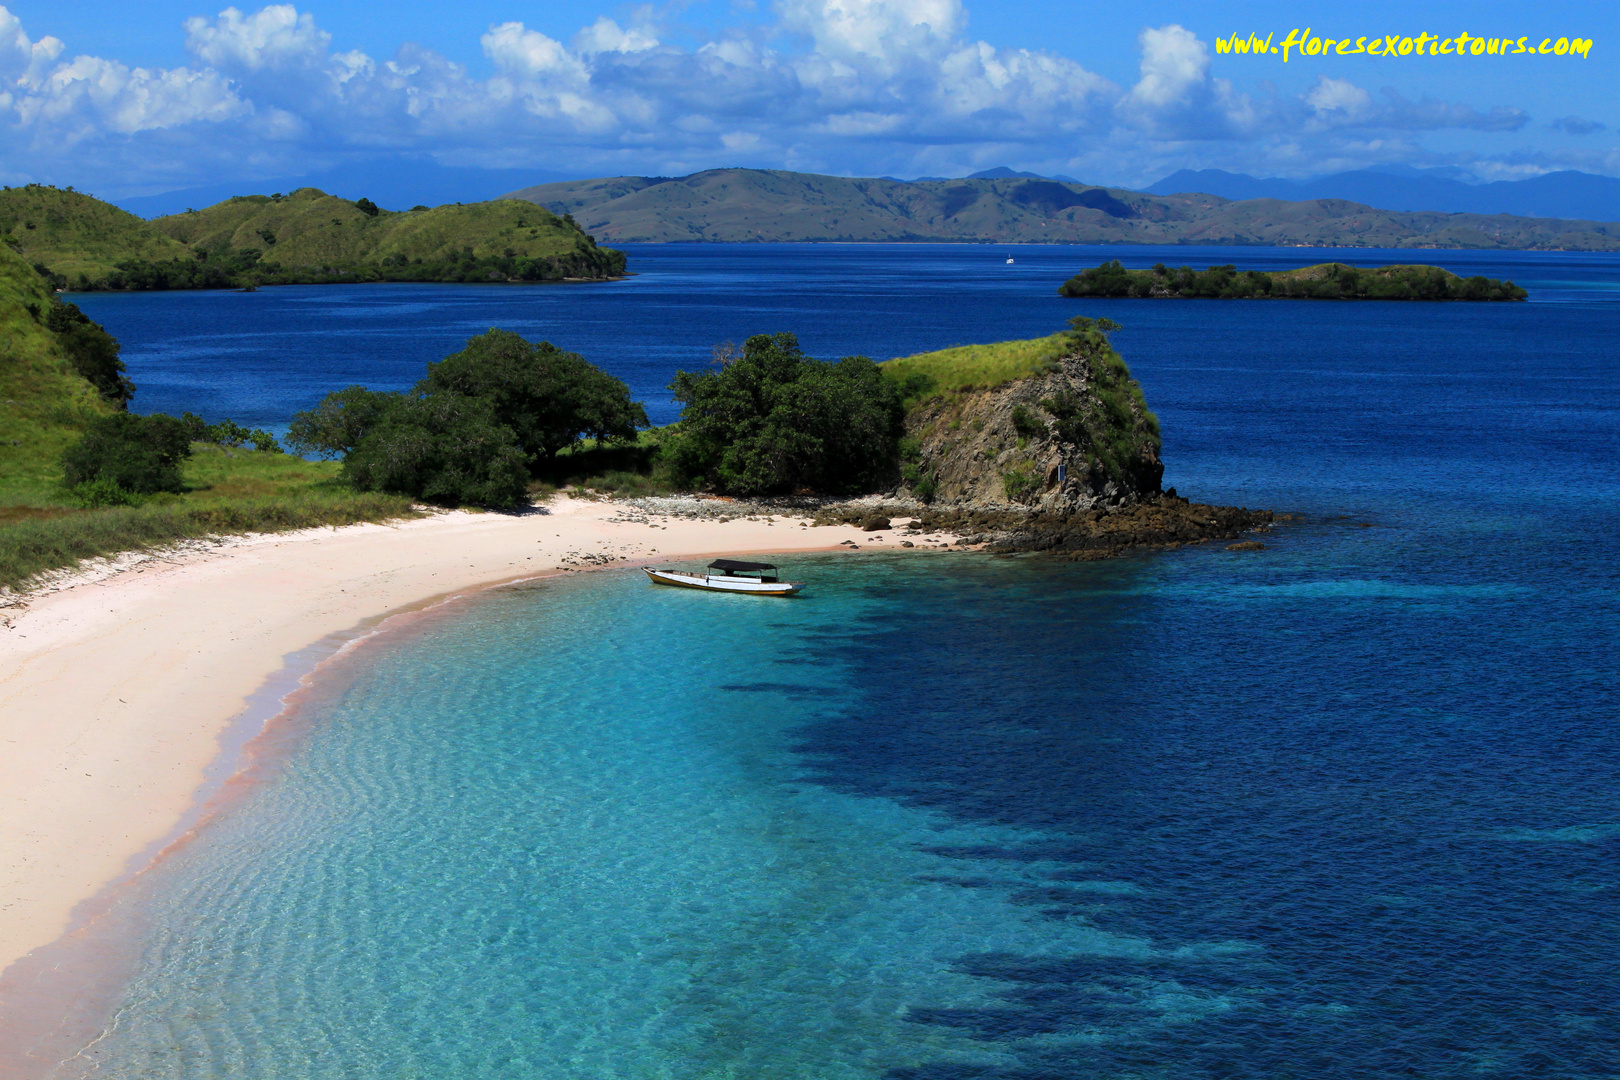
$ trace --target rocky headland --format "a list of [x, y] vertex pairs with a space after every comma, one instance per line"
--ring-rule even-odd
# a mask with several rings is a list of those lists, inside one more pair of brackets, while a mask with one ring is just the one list
[[857, 498], [791, 497], [744, 499], [691, 495], [626, 500], [640, 512], [719, 520], [790, 515], [818, 526], [854, 525], [873, 532], [897, 529], [903, 538], [950, 536], [956, 545], [1001, 553], [1036, 552], [1080, 560], [1108, 558], [1136, 549], [1238, 541], [1240, 551], [1264, 546], [1252, 538], [1286, 517], [1269, 511], [1198, 503], [1162, 487], [1159, 427], [1127, 365], [1107, 340], [1112, 323], [1081, 318], [1072, 331], [1040, 340], [958, 348], [890, 362], [885, 368], [912, 394], [896, 483], [889, 491]]

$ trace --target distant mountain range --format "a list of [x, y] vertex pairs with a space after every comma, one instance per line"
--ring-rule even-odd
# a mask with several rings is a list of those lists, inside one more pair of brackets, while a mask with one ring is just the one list
[[1214, 169], [1179, 171], [1143, 189], [1150, 194], [1204, 193], [1234, 200], [1265, 198], [1287, 200], [1344, 199], [1388, 210], [1494, 214], [1620, 222], [1620, 179], [1575, 171], [1562, 171], [1524, 180], [1472, 184], [1439, 173], [1443, 170], [1415, 170], [1399, 173], [1362, 169], [1304, 180], [1266, 179]]
[[1279, 203], [1269, 199], [1238, 201], [1207, 194], [1156, 195], [1028, 176], [906, 182], [884, 178], [849, 178], [773, 170], [715, 169], [681, 177], [628, 176], [546, 184], [520, 189], [505, 197], [538, 203], [558, 214], [571, 213], [586, 231], [606, 243], [658, 242], [935, 241], [1027, 243], [1249, 245], [1564, 250], [1620, 250], [1620, 224], [1540, 218], [1388, 211], [1337, 198]]

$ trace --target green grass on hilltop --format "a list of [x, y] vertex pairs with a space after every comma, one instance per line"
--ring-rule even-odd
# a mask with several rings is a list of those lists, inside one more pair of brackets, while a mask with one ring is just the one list
[[907, 388], [910, 396], [998, 386], [1045, 370], [1072, 348], [1072, 337], [1065, 332], [1042, 338], [1008, 341], [991, 344], [959, 346], [887, 361], [879, 366], [886, 375]]
[[389, 212], [363, 199], [351, 202], [308, 187], [284, 196], [244, 196], [148, 222], [83, 193], [39, 185], [0, 190], [0, 238], [27, 263], [46, 266], [58, 287], [86, 290], [222, 288], [271, 284], [389, 281], [469, 282], [598, 279], [621, 275], [626, 267], [623, 253], [600, 247], [571, 220], [525, 202], [504, 200]]
[[81, 192], [33, 184], [0, 190], [0, 239], [29, 264], [40, 263], [73, 281], [82, 273], [97, 279], [113, 271], [118, 262], [133, 259], [153, 261], [194, 258], [192, 251], [137, 216]]
[[236, 197], [207, 208], [155, 219], [151, 224], [157, 230], [196, 249], [215, 251], [258, 251], [263, 262], [288, 266], [333, 265], [404, 260], [442, 261], [470, 255], [479, 260], [508, 254], [521, 259], [569, 253], [585, 238], [577, 228], [544, 208], [511, 200], [453, 205], [410, 211], [368, 213], [352, 202], [306, 187], [279, 199], [261, 195]]

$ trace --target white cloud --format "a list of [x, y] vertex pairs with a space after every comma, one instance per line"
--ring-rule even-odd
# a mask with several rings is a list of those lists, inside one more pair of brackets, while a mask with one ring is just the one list
[[334, 49], [332, 36], [290, 2], [185, 20], [183, 33], [196, 65], [157, 71], [90, 56], [63, 60], [64, 44], [53, 38], [30, 39], [16, 17], [0, 6], [0, 147], [8, 151], [7, 172], [49, 164], [57, 177], [94, 159], [146, 176], [252, 161], [278, 170], [356, 155], [428, 151], [463, 162], [570, 164], [579, 170], [664, 172], [738, 163], [844, 172], [949, 173], [998, 164], [1146, 182], [1160, 165], [1211, 164], [1233, 152], [1310, 171], [1309, 161], [1353, 167], [1415, 153], [1410, 133], [1446, 129], [1513, 132], [1528, 121], [1524, 113], [1424, 99], [1412, 102], [1387, 89], [1376, 97], [1348, 80], [1324, 77], [1292, 98], [1263, 85], [1251, 96], [1213, 73], [1210, 47], [1175, 23], [1141, 31], [1139, 79], [1121, 89], [1072, 59], [1043, 50], [1001, 47], [967, 37], [961, 0], [775, 0], [773, 22], [752, 20], [689, 46], [669, 43], [691, 35], [652, 23], [652, 8], [640, 9], [624, 23], [602, 16], [565, 42], [515, 21], [490, 26], [478, 37], [490, 70], [478, 76], [430, 49], [406, 44], [390, 60]]
[[628, 29], [621, 28], [615, 20], [605, 17], [599, 17], [595, 23], [579, 32], [575, 38], [575, 48], [578, 53], [587, 56], [609, 52], [632, 53], [645, 51], [659, 46], [658, 38], [644, 28], [633, 26]]
[[224, 9], [213, 22], [199, 16], [185, 21], [188, 50], [206, 63], [225, 70], [283, 70], [320, 63], [325, 58], [331, 35], [316, 28], [313, 14], [299, 14], [292, 4], [269, 5], [248, 17], [234, 7]]
[[1210, 49], [1190, 31], [1175, 23], [1164, 27], [1143, 29], [1137, 41], [1141, 50], [1140, 79], [1120, 102], [1120, 115], [1147, 135], [1170, 140], [1235, 138], [1251, 132], [1263, 122], [1253, 101], [1236, 91], [1230, 81], [1211, 77]]
[[1365, 116], [1371, 111], [1372, 99], [1368, 92], [1347, 80], [1319, 76], [1317, 85], [1304, 95], [1305, 102], [1321, 117], [1337, 116], [1345, 118], [1359, 118]]
[[913, 59], [940, 53], [954, 41], [964, 20], [959, 0], [778, 0], [775, 7], [784, 29], [809, 36], [814, 41], [816, 54], [829, 60], [865, 67], [871, 66], [891, 70]]
[[30, 40], [18, 19], [4, 7], [0, 7], [0, 82], [12, 85], [32, 83], [59, 56], [64, 47], [63, 42], [49, 35], [36, 42]]

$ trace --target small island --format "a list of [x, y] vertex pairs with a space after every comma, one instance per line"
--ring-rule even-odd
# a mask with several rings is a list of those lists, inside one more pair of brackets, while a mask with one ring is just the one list
[[1327, 263], [1286, 271], [1240, 271], [1232, 264], [1212, 266], [1200, 273], [1187, 266], [1171, 268], [1160, 262], [1150, 269], [1130, 270], [1115, 259], [1075, 275], [1060, 287], [1059, 295], [1074, 298], [1161, 298], [1476, 301], [1521, 301], [1528, 297], [1527, 291], [1511, 282], [1476, 276], [1464, 278], [1432, 265], [1392, 265], [1376, 268], [1358, 268], [1340, 263]]

